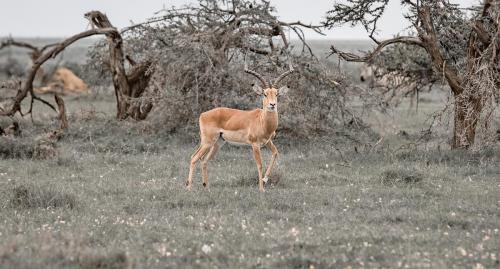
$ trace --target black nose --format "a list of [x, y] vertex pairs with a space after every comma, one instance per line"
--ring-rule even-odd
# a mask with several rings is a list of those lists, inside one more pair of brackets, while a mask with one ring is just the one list
[[276, 104], [274, 103], [270, 103], [270, 106], [275, 107]]

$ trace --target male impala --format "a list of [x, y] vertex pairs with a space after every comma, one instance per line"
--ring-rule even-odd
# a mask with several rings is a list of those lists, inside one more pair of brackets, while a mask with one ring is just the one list
[[[273, 84], [269, 83], [258, 73], [248, 69], [245, 61], [245, 72], [254, 76], [262, 82], [262, 87], [256, 85], [252, 88], [257, 94], [263, 97], [263, 108], [249, 111], [240, 110], [222, 107], [216, 108], [201, 114], [199, 120], [201, 142], [198, 148], [191, 157], [189, 176], [186, 185], [189, 191], [191, 189], [193, 173], [197, 162], [202, 158], [202, 168], [203, 186], [208, 188], [208, 161], [213, 158], [219, 147], [217, 142], [219, 138], [230, 143], [243, 144], [251, 145], [258, 170], [259, 178], [259, 191], [264, 192], [264, 183], [267, 181], [275, 162], [278, 152], [272, 141], [278, 125], [277, 98], [280, 94], [285, 94], [288, 89], [286, 86], [278, 89], [276, 87], [283, 79], [294, 71], [290, 63], [290, 70], [280, 75]], [[262, 175], [262, 161], [260, 147], [265, 144], [272, 152], [272, 156], [264, 177]]]

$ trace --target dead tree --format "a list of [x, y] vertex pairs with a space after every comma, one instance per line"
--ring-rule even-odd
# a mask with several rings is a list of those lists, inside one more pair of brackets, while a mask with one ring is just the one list
[[[123, 120], [130, 117], [136, 120], [142, 120], [146, 118], [153, 106], [153, 102], [140, 99], [147, 87], [154, 71], [154, 66], [151, 60], [146, 60], [140, 63], [136, 63], [129, 54], [125, 56], [123, 49], [123, 40], [121, 35], [117, 30], [106, 34], [109, 52], [109, 68], [112, 74], [117, 104], [117, 119]], [[115, 29], [108, 19], [106, 15], [98, 11], [92, 11], [84, 15], [97, 29], [106, 29], [111, 28]], [[125, 68], [125, 59], [127, 59], [132, 67], [127, 74]]]
[[[18, 90], [16, 95], [13, 99], [10, 107], [0, 111], [0, 116], [7, 116], [11, 117], [18, 113], [23, 115], [32, 113], [33, 105], [34, 101], [39, 101], [49, 106], [54, 110], [56, 110], [52, 104], [36, 95], [33, 90], [33, 82], [37, 72], [42, 65], [48, 60], [55, 57], [67, 47], [78, 40], [87, 37], [94, 35], [107, 34], [113, 32], [117, 32], [117, 30], [113, 28], [104, 28], [100, 29], [94, 29], [83, 32], [66, 39], [59, 43], [53, 45], [47, 52], [43, 52], [34, 62], [24, 81]], [[27, 113], [23, 113], [21, 109], [21, 103], [28, 95], [31, 97], [30, 106]]]
[[[376, 47], [373, 51], [361, 56], [350, 53], [343, 52], [332, 46], [332, 53], [337, 54], [346, 61], [370, 63], [384, 51], [390, 49], [389, 45], [415, 46], [424, 50], [428, 58], [429, 68], [444, 78], [454, 96], [454, 127], [452, 143], [452, 148], [468, 148], [474, 144], [476, 136], [476, 131], [479, 124], [489, 125], [494, 109], [499, 102], [500, 76], [499, 58], [500, 50], [500, 5], [498, 1], [492, 0], [484, 0], [480, 6], [473, 9], [473, 16], [468, 18], [463, 10], [445, 0], [402, 0], [402, 4], [408, 7], [410, 12], [406, 15], [406, 19], [410, 21], [416, 35], [400, 36], [382, 41], [377, 40], [374, 35], [377, 29], [377, 22], [383, 14], [389, 0], [349, 0], [347, 4], [335, 4], [333, 10], [329, 11], [325, 25], [329, 27], [334, 27], [344, 23], [359, 24], [365, 27], [371, 39], [376, 43]], [[485, 118], [481, 124], [481, 117]]]
[[0, 111], [0, 116], [12, 116], [18, 112], [22, 115], [26, 114], [21, 111], [21, 102], [29, 95], [31, 98], [30, 107], [27, 114], [32, 112], [33, 104], [35, 100], [43, 103], [56, 110], [52, 104], [36, 95], [33, 90], [33, 82], [42, 65], [49, 59], [54, 58], [68, 46], [80, 39], [94, 35], [105, 35], [109, 43], [110, 65], [112, 73], [117, 102], [117, 118], [121, 120], [130, 117], [137, 120], [144, 120], [153, 107], [152, 102], [145, 102], [139, 99], [144, 92], [154, 71], [152, 61], [148, 60], [137, 64], [128, 55], [127, 58], [132, 66], [128, 73], [125, 70], [124, 60], [125, 58], [122, 48], [123, 41], [120, 32], [111, 24], [106, 16], [98, 11], [93, 11], [84, 15], [95, 28], [73, 36], [59, 43], [51, 44], [39, 48], [27, 43], [16, 41], [10, 38], [0, 44], [0, 49], [9, 46], [14, 46], [26, 48], [31, 50], [31, 56], [33, 64], [17, 94], [13, 100], [10, 108]]
[[[10, 39], [1, 44], [2, 47], [9, 46], [18, 46], [27, 48], [32, 50], [31, 57], [32, 55], [33, 64], [24, 81], [13, 88], [17, 88], [17, 93], [7, 108], [0, 110], [0, 116], [4, 116], [13, 117], [17, 112], [22, 116], [33, 113], [33, 107], [34, 101], [38, 101], [50, 107], [55, 111], [58, 111], [60, 123], [61, 124], [59, 129], [48, 134], [50, 138], [56, 139], [60, 138], [64, 131], [68, 126], [64, 101], [59, 96], [55, 95], [55, 100], [59, 109], [57, 109], [49, 102], [36, 95], [33, 89], [33, 83], [37, 73], [45, 62], [52, 58], [54, 58], [67, 47], [80, 39], [95, 35], [107, 34], [111, 32], [118, 32], [113, 28], [105, 28], [101, 29], [94, 29], [83, 32], [70, 37], [58, 43], [48, 45], [40, 49], [27, 43], [19, 42]], [[21, 103], [29, 96], [31, 96], [29, 110], [25, 113], [23, 113]]]

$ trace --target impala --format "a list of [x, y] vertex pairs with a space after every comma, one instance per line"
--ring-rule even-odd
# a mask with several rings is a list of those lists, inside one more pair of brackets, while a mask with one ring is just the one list
[[[285, 94], [289, 88], [285, 86], [277, 89], [278, 84], [287, 76], [294, 72], [292, 65], [290, 63], [290, 69], [279, 76], [272, 84], [267, 82], [262, 75], [254, 71], [249, 70], [245, 60], [245, 72], [256, 77], [261, 82], [262, 86], [254, 85], [253, 90], [262, 98], [263, 108], [246, 111], [222, 107], [216, 108], [202, 113], [199, 118], [200, 136], [200, 145], [191, 157], [189, 175], [186, 184], [189, 191], [192, 186], [192, 177], [198, 161], [202, 159], [202, 169], [203, 187], [208, 188], [208, 161], [214, 157], [219, 147], [218, 140], [221, 139], [225, 142], [250, 145], [253, 149], [253, 153], [257, 166], [259, 178], [259, 191], [264, 192], [264, 183], [268, 180], [278, 154], [278, 151], [272, 140], [278, 125], [277, 96]], [[261, 148], [264, 144], [272, 152], [272, 156], [264, 177], [262, 174], [262, 166]]]

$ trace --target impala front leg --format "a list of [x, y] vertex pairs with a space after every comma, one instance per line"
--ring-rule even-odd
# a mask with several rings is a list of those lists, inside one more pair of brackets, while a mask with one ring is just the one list
[[255, 160], [257, 165], [259, 177], [259, 190], [260, 192], [264, 192], [264, 182], [262, 176], [262, 162], [260, 146], [257, 144], [252, 144], [252, 147]]
[[278, 155], [278, 151], [276, 147], [271, 140], [266, 144], [266, 145], [270, 151], [271, 151], [272, 155], [271, 159], [266, 171], [264, 179], [263, 180], [266, 184], [270, 176], [275, 163], [275, 161]]

